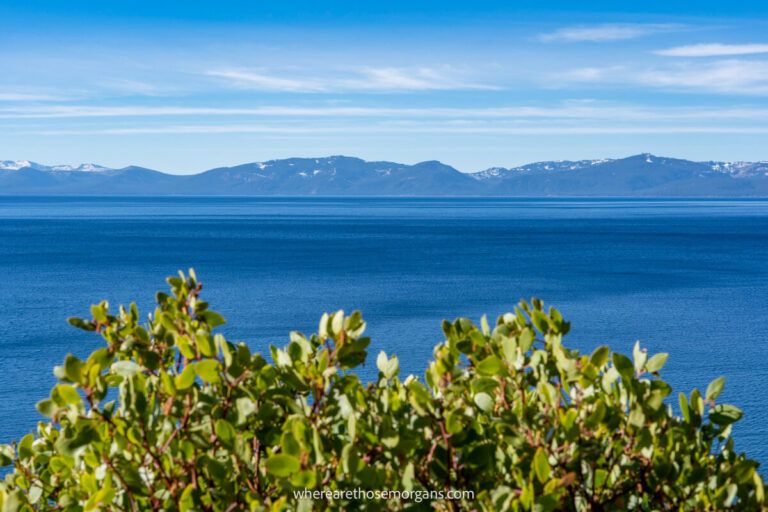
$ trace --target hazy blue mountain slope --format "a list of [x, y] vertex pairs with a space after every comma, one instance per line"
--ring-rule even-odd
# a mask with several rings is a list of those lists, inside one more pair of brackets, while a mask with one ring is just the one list
[[111, 169], [93, 164], [47, 166], [29, 161], [0, 161], [0, 195], [182, 195], [387, 196], [515, 196], [519, 197], [628, 196], [768, 197], [768, 162], [699, 162], [642, 154], [620, 159], [538, 162], [512, 168], [495, 167], [471, 174], [464, 173], [437, 161], [427, 161], [412, 165], [383, 161], [368, 162], [358, 158], [339, 156], [316, 158], [292, 158], [217, 168], [193, 175], [174, 175], [135, 166], [118, 169]]
[[439, 162], [424, 162], [412, 166], [390, 162], [369, 162], [356, 158], [340, 156], [323, 158], [295, 158], [248, 164], [231, 167], [213, 169], [185, 179], [181, 189], [189, 193], [207, 190], [211, 193], [220, 194], [280, 195], [460, 195], [482, 193], [485, 187], [469, 176]]
[[741, 177], [735, 177], [727, 173], [715, 170], [708, 164], [644, 154], [621, 159], [601, 161], [591, 164], [574, 167], [567, 165], [558, 166], [553, 163], [545, 170], [526, 170], [508, 169], [497, 171], [493, 177], [475, 176], [479, 181], [493, 183], [499, 195], [512, 196], [742, 196], [768, 195], [768, 177], [758, 174]]

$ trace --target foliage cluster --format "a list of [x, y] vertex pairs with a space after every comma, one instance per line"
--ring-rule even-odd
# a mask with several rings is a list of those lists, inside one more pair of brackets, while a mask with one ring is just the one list
[[[293, 331], [285, 348], [270, 347], [270, 360], [213, 331], [225, 321], [201, 299], [201, 285], [192, 271], [168, 279], [172, 292], [157, 294], [157, 307], [144, 326], [135, 305], [112, 312], [105, 301], [92, 307], [92, 319], [70, 319], [74, 326], [100, 334], [107, 344], [83, 360], [71, 355], [54, 372], [60, 381], [37, 407], [49, 419], [14, 445], [0, 446], [0, 464], [14, 466], [0, 484], [0, 510], [167, 510], [171, 511], [292, 510], [680, 510], [763, 509], [764, 489], [756, 462], [735, 451], [730, 432], [742, 411], [717, 401], [725, 381], [716, 379], [705, 391], [679, 395], [680, 417], [669, 407], [670, 386], [658, 376], [668, 355], [649, 355], [637, 345], [631, 358], [600, 346], [588, 356], [566, 348], [561, 341], [570, 328], [559, 312], [533, 300], [500, 317], [492, 327], [484, 317], [478, 326], [465, 318], [443, 323], [444, 341], [437, 345], [423, 380], [410, 376], [401, 381], [397, 356], [377, 355], [378, 380], [364, 384], [353, 370], [365, 362], [370, 340], [363, 336], [366, 325], [359, 312], [323, 314], [316, 334], [308, 336]], [[292, 491], [307, 489], [472, 490], [474, 499], [413, 501], [403, 500], [298, 499]]]

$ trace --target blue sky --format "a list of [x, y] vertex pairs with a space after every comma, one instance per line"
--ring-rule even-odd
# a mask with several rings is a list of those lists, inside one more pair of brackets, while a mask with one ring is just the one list
[[197, 172], [215, 166], [293, 156], [349, 155], [406, 162], [439, 159], [466, 172], [494, 165], [511, 166], [537, 160], [615, 157], [644, 152], [695, 159], [768, 160], [768, 4], [755, 2], [579, 2], [577, 11], [570, 2], [333, 2], [113, 2], [4, 0], [0, 7], [0, 159], [27, 159], [49, 164], [91, 162], [110, 166], [139, 165], [179, 173]]

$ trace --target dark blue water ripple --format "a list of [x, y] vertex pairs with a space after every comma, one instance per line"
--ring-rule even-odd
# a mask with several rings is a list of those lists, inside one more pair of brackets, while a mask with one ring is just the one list
[[[263, 351], [269, 343], [284, 343], [289, 329], [313, 330], [322, 311], [363, 309], [374, 340], [373, 351], [398, 352], [404, 373], [421, 373], [440, 338], [440, 319], [460, 315], [493, 317], [511, 308], [520, 297], [538, 296], [557, 306], [575, 325], [569, 343], [587, 351], [604, 342], [627, 352], [637, 338], [651, 350], [672, 353], [665, 372], [675, 389], [703, 388], [714, 376], [725, 375], [728, 380], [723, 399], [741, 406], [747, 415], [736, 430], [738, 447], [768, 463], [768, 364], [768, 201], [740, 201], [420, 199], [37, 198], [0, 198], [0, 443], [21, 436], [40, 419], [33, 406], [55, 382], [50, 370], [69, 351], [83, 356], [99, 345], [98, 339], [67, 327], [66, 316], [87, 314], [89, 304], [105, 297], [115, 304], [136, 299], [146, 312], [164, 277], [180, 268], [195, 267], [206, 285], [207, 298], [230, 320], [224, 332]], [[362, 372], [368, 377], [376, 371], [372, 364]]]

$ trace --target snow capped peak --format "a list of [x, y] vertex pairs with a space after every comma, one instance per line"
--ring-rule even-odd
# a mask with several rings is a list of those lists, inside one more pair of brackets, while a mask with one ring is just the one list
[[90, 163], [84, 163], [76, 165], [70, 165], [66, 164], [49, 166], [40, 164], [26, 160], [7, 160], [5, 161], [0, 161], [0, 170], [9, 170], [20, 171], [26, 169], [32, 169], [40, 171], [75, 172], [99, 172], [109, 170], [109, 168], [96, 164]]
[[654, 161], [653, 159], [654, 157], [655, 156], [650, 153], [643, 153], [642, 152], [641, 157], [644, 157], [646, 163], [653, 163]]
[[106, 167], [91, 163], [85, 163], [77, 165], [59, 165], [51, 166], [50, 169], [54, 171], [83, 172], [98, 172], [108, 170]]
[[32, 162], [25, 160], [6, 160], [4, 161], [0, 161], [0, 170], [20, 170], [24, 168], [29, 168], [33, 166]]

